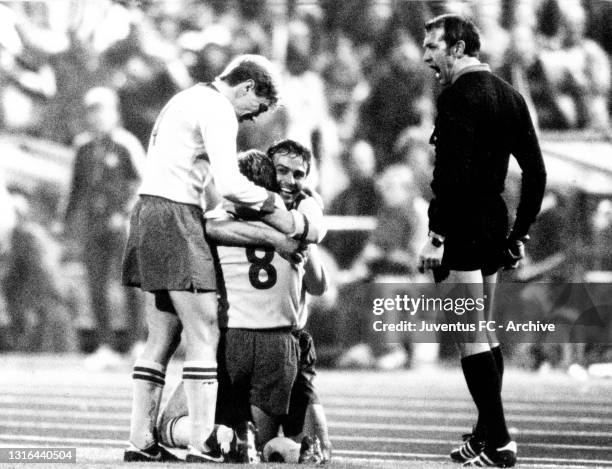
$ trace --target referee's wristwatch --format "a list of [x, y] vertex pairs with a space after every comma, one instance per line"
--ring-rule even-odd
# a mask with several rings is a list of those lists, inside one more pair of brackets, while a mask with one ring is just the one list
[[442, 236], [435, 233], [431, 231], [429, 231], [428, 235], [430, 239], [432, 245], [437, 248], [442, 247], [444, 243], [445, 237]]

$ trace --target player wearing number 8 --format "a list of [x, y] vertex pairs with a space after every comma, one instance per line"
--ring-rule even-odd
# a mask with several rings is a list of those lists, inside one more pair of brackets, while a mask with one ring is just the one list
[[[288, 411], [291, 389], [297, 373], [299, 360], [299, 350], [297, 340], [291, 332], [300, 321], [301, 305], [304, 299], [302, 285], [304, 270], [303, 264], [292, 264], [279, 255], [273, 247], [236, 247], [218, 245], [217, 251], [220, 267], [220, 301], [219, 324], [222, 331], [219, 348], [220, 390], [227, 390], [219, 394], [217, 415], [222, 423], [234, 427], [259, 415], [271, 426]], [[268, 168], [269, 177], [264, 177], [260, 174], [255, 180], [270, 190], [276, 189], [276, 179], [271, 161], [262, 153], [252, 151], [240, 159], [241, 169], [248, 164]], [[228, 212], [208, 215], [216, 218], [207, 222], [208, 232], [214, 236], [223, 218], [228, 219]], [[267, 430], [260, 419], [256, 418], [261, 435], [265, 443]], [[288, 245], [292, 247], [294, 241], [287, 238]]]

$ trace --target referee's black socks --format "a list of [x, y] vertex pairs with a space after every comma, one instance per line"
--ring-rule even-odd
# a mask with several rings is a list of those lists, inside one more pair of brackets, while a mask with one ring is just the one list
[[501, 395], [501, 379], [492, 350], [463, 357], [461, 363], [467, 385], [479, 412], [479, 419], [486, 428], [486, 443], [495, 448], [500, 447], [508, 443], [510, 439], [505, 420]]
[[[498, 344], [497, 346], [491, 348], [491, 352], [492, 352], [500, 379], [500, 393], [503, 385], [504, 364], [502, 352], [501, 345]], [[474, 436], [479, 440], [483, 442], [486, 438], [486, 426], [484, 422], [483, 418], [479, 413], [478, 419], [473, 431]]]
[[504, 363], [503, 356], [500, 343], [496, 346], [491, 348], [491, 352], [492, 352], [500, 379], [500, 391], [502, 386], [504, 371]]

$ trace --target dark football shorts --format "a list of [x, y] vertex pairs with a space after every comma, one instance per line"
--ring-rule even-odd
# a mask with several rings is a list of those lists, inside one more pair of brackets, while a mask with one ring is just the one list
[[299, 368], [295, 382], [291, 393], [291, 397], [288, 415], [284, 416], [282, 420], [283, 431], [286, 436], [295, 436], [302, 432], [306, 412], [309, 405], [320, 403], [313, 382], [316, 375], [315, 367], [316, 363], [316, 352], [312, 336], [305, 330], [293, 331], [299, 342], [300, 355]]
[[[141, 195], [131, 214], [129, 235], [123, 259], [123, 285], [139, 287], [145, 291], [158, 292], [177, 291], [216, 291], [216, 274], [210, 247], [206, 239], [203, 212], [199, 206], [174, 202], [164, 198], [146, 195]], [[156, 301], [162, 310], [169, 310], [164, 305], [168, 299], [166, 292], [165, 297], [156, 295]]]
[[236, 424], [251, 419], [250, 405], [256, 406], [267, 414], [273, 416], [280, 416], [288, 414], [291, 392], [298, 370], [299, 351], [297, 339], [293, 336], [289, 328], [255, 330], [251, 329], [229, 328], [222, 330], [217, 357], [220, 370], [219, 377], [220, 385], [218, 413], [218, 420]]
[[434, 269], [434, 277], [437, 283], [443, 280], [448, 276], [450, 270], [463, 271], [472, 271], [479, 270], [485, 275], [491, 275], [497, 272], [503, 264], [503, 252], [508, 231], [508, 221], [506, 208], [502, 199], [496, 197], [490, 201], [490, 205], [485, 214], [481, 213], [467, 218], [461, 231], [447, 234], [444, 244], [444, 253], [441, 267]]

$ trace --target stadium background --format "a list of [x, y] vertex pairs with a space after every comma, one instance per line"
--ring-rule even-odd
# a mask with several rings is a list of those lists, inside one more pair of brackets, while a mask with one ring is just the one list
[[[524, 283], [523, 302], [542, 309], [550, 308], [546, 282], [610, 282], [612, 267], [612, 171], [610, 70], [612, 2], [604, 0], [491, 0], [469, 1], [355, 0], [236, 1], [208, 0], [52, 0], [44, 1], [0, 1], [0, 212], [2, 293], [0, 299], [0, 446], [77, 446], [83, 459], [93, 464], [119, 460], [129, 416], [129, 371], [143, 334], [142, 303], [131, 309], [130, 347], [121, 354], [82, 354], [78, 330], [92, 321], [82, 261], [62, 223], [74, 159], [73, 139], [85, 129], [83, 97], [90, 88], [105, 85], [119, 94], [123, 124], [145, 144], [157, 113], [172, 94], [196, 81], [211, 81], [233, 54], [262, 52], [284, 69], [286, 100], [278, 111], [240, 129], [239, 148], [262, 148], [287, 135], [309, 145], [318, 161], [309, 183], [324, 197], [331, 230], [325, 243], [333, 287], [327, 296], [312, 303], [310, 327], [317, 342], [322, 368], [319, 384], [330, 418], [332, 438], [341, 464], [367, 466], [444, 467], [444, 455], [459, 433], [470, 428], [472, 409], [454, 363], [452, 349], [445, 344], [386, 344], [368, 331], [369, 316], [360, 309], [358, 292], [366, 286], [389, 295], [388, 283], [424, 281], [414, 270], [416, 250], [422, 240], [425, 202], [429, 196], [432, 150], [428, 143], [438, 85], [421, 62], [422, 25], [426, 18], [448, 10], [472, 14], [483, 33], [483, 60], [525, 94], [538, 125], [550, 180], [542, 214], [533, 229], [525, 268], [504, 275], [504, 280]], [[612, 361], [607, 344], [522, 344], [507, 349], [510, 365], [504, 390], [510, 420], [528, 465], [543, 467], [600, 467], [612, 460], [609, 370], [588, 366]], [[519, 169], [512, 167], [506, 186], [509, 207], [516, 205]], [[562, 307], [555, 314], [572, 317], [577, 312]], [[122, 296], [119, 286], [111, 288], [111, 297]]]

